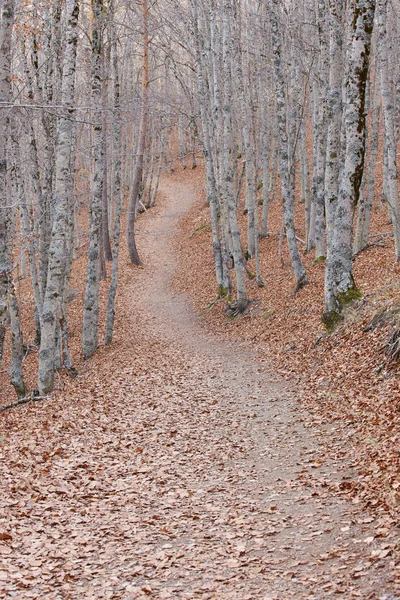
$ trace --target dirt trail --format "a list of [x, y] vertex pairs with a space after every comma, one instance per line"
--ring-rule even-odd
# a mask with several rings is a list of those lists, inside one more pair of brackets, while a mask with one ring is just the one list
[[[294, 391], [272, 374], [265, 372], [252, 354], [238, 343], [219, 341], [203, 330], [186, 297], [173, 292], [171, 279], [180, 262], [173, 246], [179, 220], [196, 200], [196, 191], [189, 180], [168, 178], [162, 182], [163, 204], [138, 222], [138, 238], [145, 269], [123, 268], [115, 341], [112, 348], [101, 350], [75, 385], [80, 397], [79, 403], [65, 395], [62, 402], [46, 407], [47, 415], [36, 406], [20, 410], [20, 416], [27, 413], [34, 425], [13, 432], [13, 441], [3, 444], [1, 474], [4, 487], [0, 509], [7, 507], [7, 519], [2, 523], [12, 539], [0, 539], [0, 597], [69, 599], [82, 598], [154, 598], [228, 600], [338, 597], [388, 600], [396, 598], [390, 545], [372, 518], [334, 492], [337, 485], [351, 479], [351, 469], [326, 457], [326, 445], [335, 444], [328, 427], [309, 429], [306, 416], [297, 410]], [[27, 459], [23, 468], [15, 458], [16, 449]], [[54, 440], [50, 451], [48, 441], [50, 429]]]

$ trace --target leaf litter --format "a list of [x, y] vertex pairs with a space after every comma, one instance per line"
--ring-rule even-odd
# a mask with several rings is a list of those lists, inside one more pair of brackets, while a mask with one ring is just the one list
[[367, 513], [353, 492], [356, 464], [348, 461], [341, 430], [325, 420], [316, 424], [310, 412], [298, 407], [298, 389], [269, 363], [262, 365], [245, 337], [235, 328], [235, 338], [205, 329], [191, 307], [192, 294], [208, 284], [197, 271], [198, 283], [187, 293], [172, 286], [172, 278], [197, 275], [181, 249], [185, 235], [176, 236], [176, 224], [199, 198], [195, 175], [178, 174], [162, 181], [163, 202], [138, 222], [138, 243], [146, 266], [143, 270], [127, 266], [126, 249], [123, 256], [114, 345], [102, 349], [86, 364], [81, 363], [77, 379], [62, 378], [61, 388], [51, 399], [1, 415], [0, 476], [0, 596], [7, 598], [136, 598], [232, 600], [340, 597], [390, 600], [398, 595], [396, 551], [397, 538], [391, 513]]

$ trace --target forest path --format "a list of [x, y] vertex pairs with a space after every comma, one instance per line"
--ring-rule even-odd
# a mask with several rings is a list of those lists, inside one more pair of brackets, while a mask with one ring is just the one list
[[186, 296], [174, 293], [170, 280], [180, 263], [174, 245], [179, 220], [197, 200], [197, 191], [188, 178], [162, 180], [163, 203], [138, 221], [138, 241], [145, 268], [122, 267], [116, 332], [113, 347], [100, 350], [77, 381], [73, 400], [67, 396], [49, 409], [45, 420], [36, 405], [31, 408], [33, 417], [40, 414], [40, 425], [20, 431], [13, 439], [27, 461], [4, 465], [2, 475], [12, 483], [0, 502], [9, 511], [6, 524], [12, 540], [0, 538], [0, 597], [78, 599], [122, 598], [135, 600], [139, 598], [225, 600], [308, 598], [323, 599], [340, 594], [344, 598], [392, 599], [391, 558], [372, 518], [336, 493], [336, 485], [351, 478], [351, 472], [326, 457], [326, 445], [335, 444], [327, 426], [309, 429], [306, 416], [297, 409], [294, 390], [272, 374], [264, 372], [253, 356], [238, 343], [219, 340], [203, 330]]

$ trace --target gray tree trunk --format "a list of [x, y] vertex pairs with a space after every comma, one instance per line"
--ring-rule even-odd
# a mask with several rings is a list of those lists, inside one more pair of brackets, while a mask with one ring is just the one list
[[395, 248], [395, 256], [396, 262], [400, 262], [400, 211], [398, 193], [397, 165], [396, 154], [397, 154], [396, 115], [393, 92], [393, 83], [389, 75], [389, 55], [387, 45], [387, 0], [378, 0], [377, 5], [378, 27], [378, 46], [380, 62], [380, 69], [379, 67], [382, 104], [382, 110], [384, 133], [387, 153], [386, 155], [387, 165], [386, 176], [387, 193], [386, 197], [389, 207], [393, 225]]
[[56, 350], [56, 335], [61, 315], [64, 286], [66, 253], [70, 245], [68, 238], [69, 226], [70, 193], [69, 181], [71, 177], [71, 153], [73, 149], [72, 144], [74, 138], [73, 131], [76, 126], [74, 119], [74, 96], [76, 65], [77, 29], [79, 14], [79, 0], [67, 0], [66, 11], [67, 22], [66, 37], [62, 77], [61, 100], [65, 111], [59, 119], [57, 129], [54, 201], [54, 216], [50, 244], [47, 283], [43, 307], [41, 341], [39, 353], [38, 384], [40, 394], [44, 395], [52, 391], [54, 384], [54, 377]]
[[299, 134], [299, 148], [301, 169], [302, 185], [304, 197], [305, 219], [305, 238], [306, 248], [308, 250], [309, 242], [311, 211], [311, 202], [310, 175], [310, 170], [306, 136], [305, 125], [304, 118], [303, 120]]
[[165, 147], [165, 134], [163, 128], [160, 133], [159, 148], [159, 152], [157, 172], [156, 174], [155, 181], [151, 194], [149, 202], [149, 208], [154, 207], [158, 191], [160, 178], [162, 169], [164, 163]]
[[[371, 129], [367, 128], [366, 143], [366, 154], [369, 147], [368, 169], [364, 167], [364, 173], [360, 193], [360, 198], [357, 213], [356, 229], [354, 238], [353, 249], [354, 255], [360, 252], [368, 243], [371, 214], [372, 205], [374, 197], [375, 171], [378, 152], [379, 137], [380, 97], [379, 72], [378, 67], [379, 62], [377, 56], [375, 56], [375, 65], [373, 79], [369, 77], [367, 93], [366, 109], [366, 113], [369, 114], [372, 102], [372, 116]], [[370, 187], [372, 184], [372, 196], [370, 193]]]
[[[380, 93], [379, 74], [378, 70], [375, 75], [374, 88], [375, 86], [370, 140], [368, 169], [364, 193], [364, 201], [362, 209], [359, 213], [357, 221], [357, 227], [354, 245], [354, 253], [356, 254], [368, 245], [369, 237], [372, 208], [375, 194], [375, 179], [379, 147], [379, 134], [380, 114], [381, 110], [380, 103]], [[378, 63], [378, 56], [376, 60]]]
[[143, 59], [142, 82], [142, 100], [143, 102], [135, 167], [131, 192], [129, 202], [127, 222], [127, 240], [130, 259], [132, 264], [137, 265], [141, 265], [141, 261], [137, 250], [134, 229], [136, 217], [137, 204], [140, 196], [144, 167], [144, 158], [147, 136], [148, 123], [149, 65], [149, 9], [147, 0], [141, 0], [143, 27]]
[[37, 266], [37, 254], [35, 244], [35, 235], [33, 223], [33, 214], [32, 207], [27, 201], [27, 194], [25, 190], [27, 183], [26, 179], [21, 176], [21, 166], [23, 162], [20, 144], [18, 138], [17, 119], [14, 115], [11, 127], [11, 147], [14, 160], [13, 175], [18, 193], [18, 201], [20, 208], [20, 224], [22, 231], [22, 238], [23, 250], [26, 246], [30, 274], [35, 304], [34, 312], [36, 321], [36, 342], [40, 343], [42, 312], [43, 304]]
[[325, 310], [323, 320], [328, 330], [332, 330], [341, 318], [344, 307], [361, 296], [355, 284], [352, 261], [353, 257], [352, 238], [354, 212], [358, 202], [364, 167], [366, 127], [365, 100], [374, 17], [376, 4], [375, 0], [355, 0], [353, 8], [353, 18], [350, 33], [351, 37], [345, 86], [345, 125], [346, 139], [344, 163], [339, 186], [339, 193], [333, 232], [328, 250], [325, 284]]
[[122, 198], [121, 179], [121, 121], [120, 98], [120, 89], [119, 70], [117, 46], [115, 32], [113, 22], [111, 26], [112, 61], [114, 80], [114, 104], [113, 125], [114, 143], [115, 161], [114, 184], [113, 188], [114, 200], [114, 223], [111, 279], [108, 298], [105, 344], [110, 344], [112, 341], [114, 326], [115, 314], [115, 302], [118, 280], [119, 251], [120, 239]]
[[217, 192], [213, 148], [211, 139], [213, 130], [209, 110], [211, 100], [207, 92], [207, 88], [205, 80], [205, 66], [206, 57], [202, 47], [199, 28], [199, 20], [197, 0], [192, 0], [191, 5], [192, 15], [194, 27], [194, 38], [196, 53], [196, 63], [199, 105], [202, 125], [205, 161], [206, 165], [206, 185], [207, 199], [210, 209], [210, 214], [214, 260], [218, 290], [219, 295], [226, 295], [229, 290], [225, 286], [221, 246], [220, 229], [217, 200]]
[[319, 53], [318, 76], [317, 118], [318, 122], [316, 126], [318, 131], [315, 148], [316, 156], [315, 197], [315, 257], [317, 261], [325, 256], [325, 242], [324, 238], [325, 230], [325, 214], [324, 191], [326, 156], [327, 130], [327, 119], [326, 121], [327, 101], [328, 61], [329, 57], [326, 36], [326, 24], [327, 24], [325, 3], [324, 0], [318, 0], [317, 7], [317, 20], [319, 31], [319, 39], [320, 51]]
[[10, 257], [8, 249], [8, 237], [10, 225], [11, 211], [9, 206], [11, 203], [8, 195], [7, 174], [8, 163], [7, 146], [9, 133], [11, 93], [11, 79], [10, 75], [11, 65], [11, 43], [14, 20], [14, 0], [5, 0], [0, 8], [0, 116], [1, 120], [0, 145], [0, 364], [2, 360], [4, 340], [6, 330], [7, 318], [8, 294], [11, 281], [11, 274]]
[[105, 86], [103, 78], [103, 84], [105, 88], [102, 93], [103, 95], [103, 107], [104, 112], [103, 119], [103, 148], [104, 164], [102, 210], [102, 242], [104, 250], [105, 259], [108, 261], [112, 261], [112, 255], [109, 230], [109, 203], [108, 186], [109, 164], [108, 156], [107, 121], [107, 86]]
[[328, 111], [328, 125], [326, 149], [325, 188], [325, 201], [327, 245], [330, 245], [329, 237], [333, 234], [337, 205], [339, 181], [340, 136], [341, 128], [342, 102], [342, 68], [343, 62], [342, 57], [343, 35], [342, 15], [343, 5], [342, 0], [329, 0], [329, 41], [330, 57], [329, 80]]
[[[43, 127], [43, 140], [42, 144], [44, 177], [42, 177], [43, 184], [40, 191], [41, 208], [40, 223], [40, 251], [41, 285], [44, 295], [47, 283], [48, 261], [54, 206], [53, 188], [54, 182], [56, 133], [57, 119], [53, 111], [43, 111], [41, 120]], [[43, 89], [40, 93], [46, 106], [59, 101], [60, 79], [59, 75], [62, 58], [61, 28], [62, 0], [55, 0], [48, 8], [48, 20], [45, 25], [46, 61], [44, 68], [35, 61], [35, 77], [38, 82], [43, 71]], [[38, 48], [34, 46], [32, 53], [34, 57]]]
[[307, 284], [307, 279], [306, 272], [302, 263], [297, 245], [294, 220], [294, 179], [292, 175], [294, 156], [289, 157], [289, 145], [288, 134], [286, 93], [284, 77], [282, 69], [281, 42], [281, 36], [277, 14], [279, 4], [278, 0], [270, 0], [270, 14], [272, 33], [272, 39], [276, 88], [277, 118], [278, 122], [279, 140], [280, 174], [283, 201], [284, 205], [284, 223], [287, 241], [291, 262], [292, 269], [296, 280], [296, 291]]
[[263, 183], [262, 192], [262, 203], [261, 222], [260, 237], [265, 239], [268, 235], [268, 225], [269, 207], [270, 197], [269, 195], [272, 176], [271, 171], [271, 158], [273, 161], [274, 153], [274, 146], [265, 126], [263, 138], [262, 157], [262, 179]]
[[233, 22], [237, 24], [235, 34], [237, 50], [237, 57], [234, 63], [236, 66], [236, 83], [238, 91], [238, 98], [241, 111], [241, 118], [245, 167], [246, 191], [246, 204], [248, 228], [247, 252], [250, 259], [256, 255], [256, 245], [258, 242], [257, 232], [255, 226], [256, 195], [255, 180], [255, 158], [254, 143], [252, 143], [251, 130], [250, 103], [249, 99], [245, 93], [245, 87], [243, 69], [244, 57], [244, 53], [241, 47], [240, 6], [238, 7], [236, 19]]
[[[47, 282], [49, 251], [48, 238], [49, 240], [49, 233], [48, 229], [50, 221], [47, 215], [47, 208], [43, 194], [41, 178], [40, 175], [41, 169], [37, 142], [32, 118], [29, 118], [27, 125], [31, 174], [36, 201], [38, 208], [38, 219], [36, 225], [39, 236], [39, 265], [41, 298], [43, 303]], [[29, 101], [34, 101], [34, 93], [31, 74], [28, 65], [24, 43], [22, 51], [22, 57], [24, 68], [28, 98]]]
[[223, 154], [224, 122], [222, 106], [222, 93], [223, 69], [221, 45], [221, 36], [217, 26], [217, 17], [215, 1], [211, 0], [209, 14], [209, 34], [210, 42], [207, 56], [204, 52], [204, 81], [206, 81], [206, 73], [209, 72], [209, 104], [213, 109], [207, 112], [207, 104], [204, 105], [208, 119], [208, 136], [210, 151], [210, 178], [208, 175], [208, 185], [214, 185], [215, 193], [215, 206], [210, 205], [211, 216], [213, 220], [219, 219], [221, 248], [222, 274], [222, 286], [218, 285], [220, 295], [230, 296], [232, 291], [232, 284], [230, 270], [230, 265], [232, 253], [232, 242], [229, 222], [228, 207], [226, 199], [223, 169]]
[[94, 173], [91, 209], [91, 222], [85, 297], [84, 304], [82, 335], [82, 349], [85, 360], [94, 354], [98, 346], [99, 283], [100, 279], [100, 243], [103, 190], [104, 160], [103, 150], [102, 103], [101, 59], [102, 49], [102, 30], [104, 5], [103, 0], [92, 0], [93, 19], [92, 42], [92, 89], [93, 117], [94, 122], [93, 131]]
[[228, 219], [231, 237], [232, 250], [236, 279], [236, 292], [237, 296], [236, 307], [237, 311], [242, 312], [247, 307], [248, 301], [246, 287], [244, 261], [242, 250], [236, 210], [236, 205], [232, 186], [233, 174], [231, 160], [232, 108], [231, 103], [233, 95], [232, 84], [232, 34], [230, 26], [233, 20], [233, 8], [230, 0], [224, 0], [223, 6], [222, 25], [222, 44], [224, 87], [223, 128], [223, 144], [221, 160], [221, 167], [224, 186], [224, 193], [228, 211]]
[[11, 347], [12, 351], [10, 369], [9, 368], [10, 381], [14, 388], [18, 398], [24, 398], [27, 393], [27, 388], [24, 381], [22, 365], [24, 355], [23, 346], [23, 340], [20, 322], [18, 305], [13, 282], [10, 282], [9, 297], [10, 327], [11, 329]]

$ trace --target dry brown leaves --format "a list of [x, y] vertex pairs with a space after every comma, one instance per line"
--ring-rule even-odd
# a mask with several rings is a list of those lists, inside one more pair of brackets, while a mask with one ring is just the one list
[[[299, 355], [297, 348], [286, 354], [279, 333], [286, 335], [285, 346], [301, 343], [299, 313], [288, 309], [300, 301], [289, 297], [288, 272], [271, 267], [271, 274], [281, 273], [281, 287], [272, 293], [272, 276], [264, 293], [248, 316], [226, 326], [221, 310], [215, 309], [204, 318], [215, 330], [211, 335], [202, 330], [186, 296], [169, 288], [175, 268], [188, 293], [203, 309], [213, 298], [213, 279], [207, 233], [187, 238], [207, 214], [199, 205], [185, 223], [188, 229], [176, 240], [181, 250], [178, 263], [172, 244], [180, 214], [187, 211], [203, 184], [201, 174], [179, 173], [163, 182], [164, 202], [138, 222], [138, 243], [145, 265], [141, 270], [129, 267], [124, 247], [114, 345], [102, 349], [86, 364], [79, 357], [79, 326], [85, 266], [83, 256], [76, 262], [73, 285], [78, 297], [71, 305], [72, 352], [80, 374], [75, 380], [61, 374], [58, 391], [51, 399], [1, 415], [0, 462], [0, 597], [9, 598], [79, 599], [84, 598], [241, 600], [333, 597], [373, 599], [396, 598], [396, 538], [391, 517], [385, 510], [373, 515], [361, 510], [360, 495], [345, 500], [359, 480], [357, 457], [350, 464], [344, 436], [351, 440], [360, 435], [356, 422], [343, 427], [325, 416], [320, 407], [314, 412], [299, 410], [296, 391], [277, 374], [272, 362], [292, 377]], [[264, 306], [275, 308], [274, 317], [264, 318]], [[263, 349], [260, 364], [249, 348]], [[102, 286], [101, 302], [104, 311], [106, 285]], [[308, 327], [318, 320], [317, 306]], [[311, 357], [303, 370], [311, 374]], [[34, 379], [34, 354], [29, 358]]]
[[[210, 234], [206, 227], [190, 237], [200, 225], [209, 222], [204, 190], [201, 186], [202, 173], [198, 173], [197, 187], [201, 190], [201, 198], [182, 224], [182, 235], [178, 243], [179, 251], [192, 266], [191, 271], [181, 271], [175, 279], [176, 286], [188, 294], [206, 326], [229, 339], [239, 339], [258, 352], [260, 362], [265, 363], [289, 380], [298, 382], [301, 404], [307, 407], [316, 422], [335, 422], [338, 438], [343, 440], [343, 451], [355, 464], [357, 471], [351, 486], [355, 499], [379, 514], [388, 515], [397, 521], [400, 496], [400, 372], [398, 367], [385, 364], [384, 349], [393, 327], [382, 320], [374, 327], [368, 327], [382, 310], [389, 310], [400, 302], [400, 267], [394, 263], [393, 241], [385, 207], [377, 199], [372, 218], [372, 245], [355, 259], [355, 278], [365, 297], [346, 314], [346, 322], [334, 335], [328, 336], [322, 326], [324, 264], [314, 264], [312, 255], [303, 257], [310, 284], [297, 294], [293, 294], [294, 282], [286, 249], [284, 253], [285, 267], [281, 265], [278, 253], [278, 241], [281, 222], [280, 198], [271, 205], [269, 238], [261, 241], [262, 276], [266, 285], [264, 289], [258, 288], [254, 281], [248, 281], [251, 304], [245, 315], [234, 321], [227, 320], [221, 302], [207, 310], [216, 295]], [[304, 207], [298, 203], [296, 210], [299, 237], [304, 239]], [[246, 224], [244, 216], [241, 220], [242, 240], [246, 240]]]

